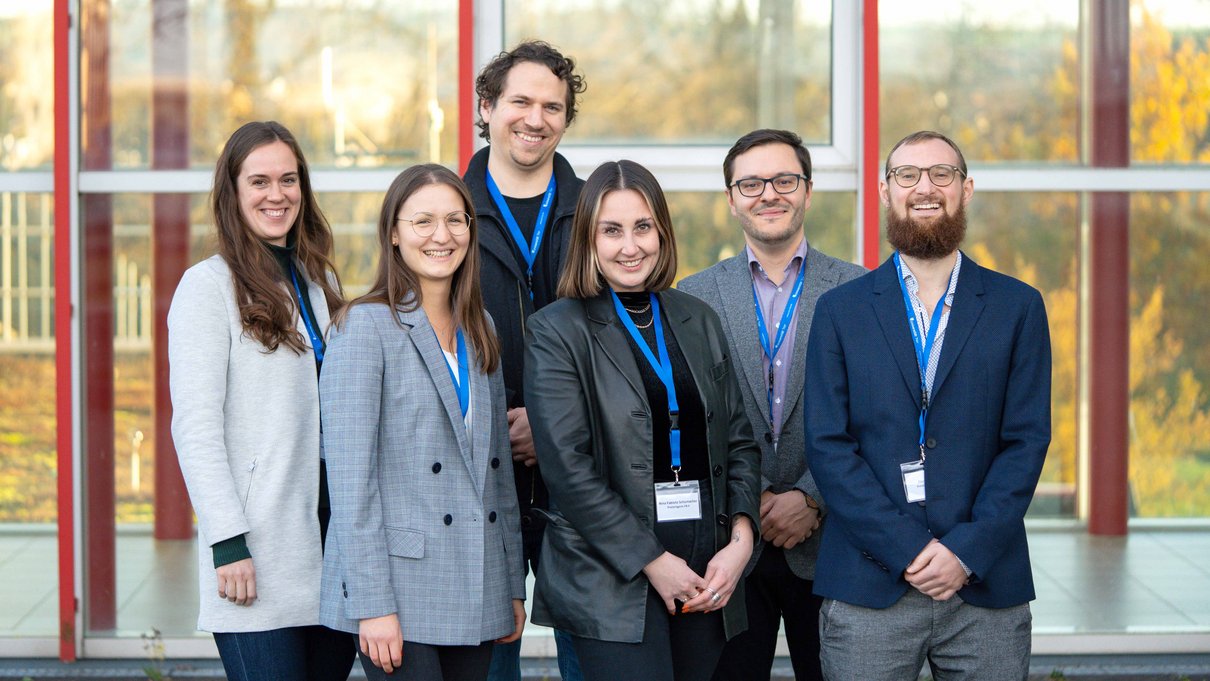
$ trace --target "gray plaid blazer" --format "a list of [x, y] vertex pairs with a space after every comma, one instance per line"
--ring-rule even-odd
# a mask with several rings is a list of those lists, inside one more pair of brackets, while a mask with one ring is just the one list
[[405, 641], [437, 645], [473, 645], [513, 633], [512, 599], [525, 599], [518, 507], [514, 485], [502, 379], [498, 370], [489, 377], [476, 370], [477, 362], [470, 347], [471, 432], [468, 438], [448, 366], [424, 311], [392, 312], [385, 304], [359, 304], [352, 307], [341, 328], [332, 330], [320, 383], [321, 410], [332, 512], [323, 570], [320, 620], [331, 628], [357, 633], [360, 620], [397, 612]]

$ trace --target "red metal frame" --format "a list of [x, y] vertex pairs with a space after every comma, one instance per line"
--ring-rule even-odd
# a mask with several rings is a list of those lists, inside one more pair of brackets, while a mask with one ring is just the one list
[[861, 264], [870, 270], [878, 266], [880, 259], [879, 195], [877, 189], [880, 176], [880, 100], [878, 0], [863, 0], [862, 35], [862, 141], [858, 166], [858, 175], [861, 188], [860, 222], [863, 238]]
[[69, 45], [71, 21], [69, 0], [55, 0], [53, 9], [54, 75], [54, 208], [55, 292], [57, 497], [59, 618], [59, 658], [65, 662], [74, 662], [77, 655], [75, 640], [76, 630], [74, 487], [73, 437], [72, 290], [71, 208], [73, 194], [71, 184], [71, 141], [70, 54]]
[[475, 35], [474, 26], [474, 0], [459, 0], [458, 17], [458, 145], [459, 152], [458, 166], [460, 173], [464, 173], [474, 152], [474, 140], [475, 100], [474, 81], [475, 77], [474, 50]]
[[[1090, 347], [1090, 401], [1089, 528], [1090, 534], [1118, 536], [1127, 534], [1128, 499], [1129, 325], [1129, 194], [1124, 192], [1098, 192], [1091, 195], [1089, 219], [1091, 232], [1089, 266], [1090, 336], [1085, 341]], [[1105, 0], [1090, 4], [1091, 90], [1086, 96], [1091, 106], [1088, 158], [1092, 167], [1128, 167], [1130, 162], [1129, 29], [1129, 0]]]

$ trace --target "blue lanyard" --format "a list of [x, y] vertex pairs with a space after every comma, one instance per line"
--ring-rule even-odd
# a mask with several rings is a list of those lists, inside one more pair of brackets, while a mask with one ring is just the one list
[[797, 277], [779, 323], [776, 336], [771, 348], [770, 341], [757, 292], [755, 281], [753, 285], [753, 296], [760, 342], [765, 355], [769, 361], [767, 396], [770, 416], [772, 420], [774, 387], [774, 360], [780, 350], [790, 327], [802, 289], [805, 277], [806, 263], [804, 258], [800, 265]]
[[921, 391], [922, 405], [919, 419], [921, 456], [923, 461], [924, 455], [925, 431], [931, 386], [927, 381], [927, 368], [940, 323], [948, 290], [943, 292], [936, 305], [930, 321], [930, 327], [926, 337], [922, 343], [918, 321], [903, 276], [899, 254], [897, 251], [893, 256], [904, 301], [921, 379]]
[[681, 465], [681, 435], [679, 427], [679, 410], [671, 363], [663, 335], [659, 301], [655, 294], [649, 294], [655, 330], [656, 344], [659, 357], [655, 356], [616, 294], [611, 290], [611, 294], [616, 311], [622, 323], [666, 388], [671, 429], [669, 435], [672, 468], [674, 472], [679, 472]]
[[540, 209], [535, 222], [532, 243], [527, 244], [523, 234], [505, 199], [491, 175], [489, 170], [486, 174], [486, 179], [488, 190], [500, 213], [507, 225], [517, 247], [524, 257], [527, 264], [527, 282], [529, 284], [531, 300], [533, 296], [532, 287], [532, 278], [534, 265], [543, 238], [548, 216], [554, 200], [556, 187], [555, 177], [553, 173], [543, 197]]
[[[448, 360], [444, 362], [458, 397], [461, 414], [465, 419], [469, 406], [469, 372], [466, 346], [464, 336], [460, 328], [456, 332], [456, 351], [458, 370], [457, 377], [449, 366]], [[441, 347], [439, 338], [437, 346]], [[436, 333], [434, 329], [434, 337]]]
[[317, 362], [322, 362], [324, 358], [324, 345], [321, 334], [318, 331], [317, 326], [307, 311], [306, 301], [299, 283], [295, 268], [291, 261], [290, 273], [297, 296], [301, 315], [310, 338], [312, 346]]

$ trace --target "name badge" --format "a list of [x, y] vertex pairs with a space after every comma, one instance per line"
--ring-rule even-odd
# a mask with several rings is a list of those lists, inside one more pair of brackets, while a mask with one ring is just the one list
[[925, 486], [925, 473], [923, 461], [918, 460], [900, 464], [901, 471], [906, 499], [909, 503], [922, 503], [926, 501]]
[[689, 481], [655, 483], [654, 487], [656, 506], [656, 516], [657, 522], [666, 522], [701, 519], [701, 498], [698, 480]]

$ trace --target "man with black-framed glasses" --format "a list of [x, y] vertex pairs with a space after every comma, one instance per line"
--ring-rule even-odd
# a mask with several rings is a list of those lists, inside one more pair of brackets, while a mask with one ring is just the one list
[[890, 151], [878, 190], [886, 212], [886, 235], [896, 252], [878, 269], [819, 298], [807, 348], [806, 401], [807, 460], [831, 513], [822, 541], [814, 591], [825, 598], [820, 617], [822, 667], [829, 681], [915, 681], [926, 661], [937, 681], [1024, 681], [1028, 675], [1031, 640], [1030, 600], [1035, 597], [1023, 518], [1034, 493], [1050, 441], [1051, 359], [1046, 311], [1040, 293], [1024, 283], [980, 266], [958, 249], [966, 232], [965, 210], [975, 190], [958, 145], [941, 133], [922, 131], [905, 137]]
[[816, 299], [826, 290], [865, 273], [861, 267], [829, 256], [809, 246], [804, 231], [805, 214], [811, 203], [811, 158], [797, 133], [768, 129], [751, 132], [739, 139], [727, 154], [723, 166], [725, 189], [731, 210], [742, 226], [746, 247], [744, 252], [683, 280], [678, 287], [704, 300], [719, 314], [732, 351], [746, 410], [762, 454], [761, 541], [755, 549], [745, 582], [748, 630], [729, 641], [723, 653], [714, 679], [747, 681], [769, 677], [782, 619], [793, 666], [798, 680], [820, 680], [818, 622], [819, 599], [812, 594], [819, 528], [827, 509], [805, 464], [802, 407], [804, 360], [807, 336]]

